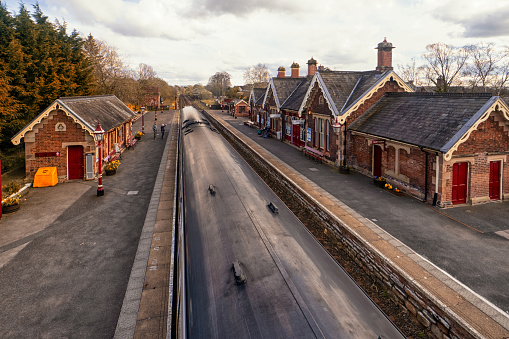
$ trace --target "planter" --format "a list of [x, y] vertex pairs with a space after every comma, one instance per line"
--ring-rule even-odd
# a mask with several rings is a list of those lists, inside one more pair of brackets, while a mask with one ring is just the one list
[[19, 204], [7, 205], [2, 205], [2, 213], [5, 214], [14, 212], [20, 209], [20, 204], [18, 203]]
[[117, 170], [115, 169], [113, 170], [105, 170], [105, 174], [108, 176], [111, 176], [116, 174]]
[[374, 179], [374, 184], [378, 187], [383, 188], [385, 187], [386, 181], [385, 179], [381, 180], [374, 178], [373, 181]]
[[338, 171], [340, 172], [338, 173], [344, 174], [348, 174], [350, 173], [350, 169], [349, 167], [339, 166]]

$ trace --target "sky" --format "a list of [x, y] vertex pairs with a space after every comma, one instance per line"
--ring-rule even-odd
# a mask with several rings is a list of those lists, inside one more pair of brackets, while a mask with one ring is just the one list
[[[52, 21], [67, 22], [69, 32], [75, 29], [85, 37], [90, 34], [116, 48], [121, 57], [134, 69], [141, 63], [152, 66], [158, 76], [172, 85], [206, 84], [211, 76], [220, 71], [229, 72], [233, 85], [243, 85], [245, 70], [260, 63], [266, 65], [272, 76], [276, 76], [278, 66], [284, 66], [289, 77], [291, 63], [298, 62], [301, 76], [308, 74], [306, 62], [312, 57], [319, 63], [334, 70], [355, 71], [373, 70], [377, 65], [376, 45], [386, 39], [393, 44], [393, 66], [397, 72], [399, 65], [410, 64], [412, 58], [420, 59], [428, 44], [440, 42], [455, 46], [492, 42], [501, 48], [509, 45], [509, 0], [251, 0], [38, 0], [42, 12]], [[19, 12], [20, 0], [0, 0], [14, 13]], [[23, 0], [26, 7], [32, 12], [36, 0]]]

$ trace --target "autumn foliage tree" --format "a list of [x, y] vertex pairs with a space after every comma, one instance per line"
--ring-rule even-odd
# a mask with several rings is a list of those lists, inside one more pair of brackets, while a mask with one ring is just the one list
[[69, 34], [65, 23], [50, 23], [37, 4], [32, 15], [22, 3], [18, 14], [14, 15], [8, 11], [5, 4], [0, 2], [0, 154], [8, 153], [14, 148], [9, 139], [50, 104], [59, 97], [67, 96], [88, 95], [92, 92], [92, 75], [89, 62], [82, 50], [83, 42], [76, 30]]

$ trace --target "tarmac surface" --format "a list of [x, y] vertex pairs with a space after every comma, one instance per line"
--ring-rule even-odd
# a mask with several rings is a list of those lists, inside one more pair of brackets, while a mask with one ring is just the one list
[[[153, 111], [145, 115], [145, 136], [136, 144], [135, 148], [124, 152], [116, 175], [103, 177], [105, 196], [96, 197], [97, 181], [80, 180], [58, 184], [53, 187], [30, 189], [18, 212], [4, 215], [0, 221], [0, 338], [113, 338], [145, 219], [154, 190], [165, 145], [169, 142], [168, 136], [154, 140], [151, 128], [154, 120]], [[158, 112], [158, 125], [171, 123], [174, 111]], [[141, 130], [141, 119], [132, 125], [134, 131]]]

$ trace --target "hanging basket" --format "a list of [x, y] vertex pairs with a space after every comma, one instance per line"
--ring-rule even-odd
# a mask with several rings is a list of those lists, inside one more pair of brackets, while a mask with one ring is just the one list
[[20, 205], [18, 202], [17, 204], [7, 205], [2, 205], [2, 213], [5, 214], [12, 213], [18, 211], [20, 209]]

